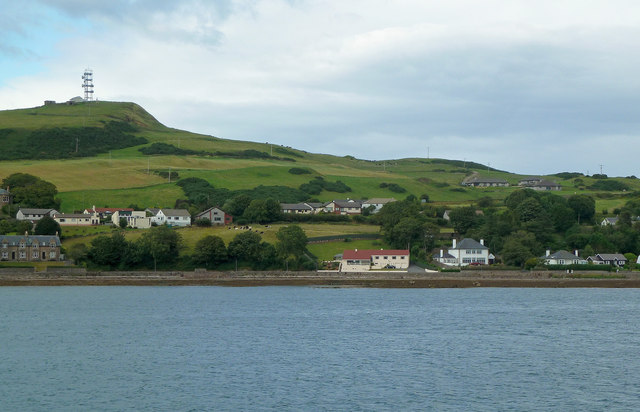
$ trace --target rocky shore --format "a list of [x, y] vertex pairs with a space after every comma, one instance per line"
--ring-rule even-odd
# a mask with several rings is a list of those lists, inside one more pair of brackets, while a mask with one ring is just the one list
[[197, 270], [191, 272], [179, 271], [145, 272], [138, 271], [124, 272], [95, 272], [66, 268], [50, 269], [45, 272], [36, 272], [31, 269], [0, 268], [0, 286], [137, 286], [188, 286], [192, 285], [213, 286], [299, 286], [344, 287], [405, 288], [456, 288], [479, 287], [533, 287], [556, 288], [587, 287], [610, 288], [640, 288], [640, 272], [589, 272], [568, 274], [564, 272], [543, 271], [539, 272], [499, 271], [464, 271], [457, 273], [429, 273], [419, 274], [399, 272], [359, 273], [269, 271], [265, 272], [224, 272]]

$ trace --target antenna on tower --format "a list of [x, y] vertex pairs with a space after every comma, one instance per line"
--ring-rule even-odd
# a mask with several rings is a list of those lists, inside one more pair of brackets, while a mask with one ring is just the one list
[[93, 72], [90, 68], [85, 69], [82, 77], [83, 81], [82, 87], [84, 90], [84, 101], [92, 101], [94, 92], [93, 87], [94, 87], [93, 80]]

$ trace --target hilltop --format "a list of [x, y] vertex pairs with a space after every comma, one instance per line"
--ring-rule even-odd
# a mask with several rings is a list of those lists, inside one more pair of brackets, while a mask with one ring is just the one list
[[[341, 157], [307, 152], [274, 144], [232, 140], [175, 129], [163, 125], [138, 104], [125, 102], [85, 102], [72, 105], [58, 104], [27, 109], [0, 111], [0, 142], [4, 148], [0, 163], [0, 179], [16, 172], [30, 173], [53, 183], [58, 187], [62, 211], [78, 210], [92, 205], [118, 207], [131, 205], [173, 207], [177, 199], [186, 197], [181, 187], [175, 184], [177, 180], [191, 177], [204, 179], [216, 188], [233, 190], [252, 189], [258, 186], [285, 186], [295, 190], [318, 176], [331, 183], [339, 181], [351, 190], [344, 192], [322, 190], [313, 197], [321, 201], [342, 198], [403, 197], [428, 195], [430, 200], [441, 204], [464, 205], [485, 197], [504, 199], [523, 176], [493, 169], [468, 161], [414, 158], [371, 161], [358, 159], [357, 155]], [[597, 177], [567, 174], [546, 177], [563, 185], [560, 194], [595, 193], [598, 200], [598, 210], [616, 207], [624, 203], [623, 194], [640, 189], [640, 183], [634, 177], [605, 179], [622, 185], [603, 185]], [[507, 188], [468, 188], [460, 186], [463, 180], [474, 174], [486, 178], [501, 178], [513, 185]]]

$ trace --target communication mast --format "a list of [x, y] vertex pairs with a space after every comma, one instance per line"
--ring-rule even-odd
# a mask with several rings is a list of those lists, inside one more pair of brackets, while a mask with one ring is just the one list
[[91, 69], [87, 68], [84, 72], [83, 77], [82, 75], [83, 82], [82, 86], [84, 90], [84, 101], [92, 101], [94, 92], [93, 87], [94, 87], [93, 80], [93, 73]]

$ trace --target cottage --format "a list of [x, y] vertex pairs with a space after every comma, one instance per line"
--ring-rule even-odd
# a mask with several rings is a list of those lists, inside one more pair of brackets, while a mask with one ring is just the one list
[[54, 215], [60, 213], [54, 209], [46, 208], [20, 208], [16, 215], [16, 220], [25, 220], [34, 222], [40, 220], [42, 217], [47, 216], [53, 217]]
[[373, 214], [378, 212], [385, 205], [392, 202], [394, 202], [397, 200], [394, 198], [374, 198], [367, 200], [362, 203], [362, 209], [368, 208], [372, 208], [369, 212]]
[[233, 217], [220, 209], [216, 207], [212, 207], [196, 215], [195, 220], [208, 219], [212, 225], [230, 225], [233, 221]]
[[139, 229], [146, 229], [151, 227], [151, 217], [147, 217], [145, 211], [116, 210], [111, 216], [111, 220], [113, 225], [118, 226], [120, 225], [120, 220], [125, 219], [127, 223], [127, 227]]
[[562, 186], [554, 182], [547, 180], [541, 180], [529, 186], [528, 187], [534, 190], [543, 191], [560, 191], [562, 188]]
[[577, 249], [573, 254], [565, 250], [560, 250], [552, 254], [548, 249], [543, 257], [541, 257], [545, 265], [560, 265], [583, 264], [588, 264], [587, 260], [580, 258]]
[[58, 236], [32, 235], [25, 234], [24, 236], [16, 235], [0, 235], [0, 260], [5, 261], [56, 261], [61, 260], [60, 249], [61, 244]]
[[542, 177], [536, 176], [529, 176], [524, 178], [523, 178], [519, 181], [518, 185], [520, 186], [527, 187], [535, 185], [535, 184], [544, 180]]
[[433, 255], [433, 260], [445, 265], [452, 266], [482, 265], [492, 263], [494, 256], [489, 253], [489, 249], [484, 244], [484, 240], [482, 239], [478, 242], [470, 238], [465, 238], [458, 243], [455, 238], [453, 240], [452, 247], [448, 249], [446, 253], [443, 248], [439, 254]]
[[83, 213], [79, 214], [73, 214], [57, 213], [53, 215], [53, 219], [61, 226], [94, 226], [100, 224], [100, 219], [96, 212], [92, 214], [87, 214]]
[[167, 224], [169, 226], [191, 226], [191, 217], [188, 211], [184, 209], [166, 209], [148, 208], [144, 211], [150, 212], [151, 216], [151, 220], [152, 224], [161, 225]]
[[391, 269], [405, 270], [409, 268], [410, 255], [409, 250], [356, 250], [345, 250], [342, 256], [339, 270], [342, 272], [363, 272], [372, 270]]
[[616, 267], [621, 267], [627, 264], [628, 262], [627, 258], [621, 254], [597, 254], [594, 256], [589, 256], [587, 259], [588, 262], [594, 264], [607, 264]]
[[618, 223], [619, 219], [618, 217], [606, 217], [602, 220], [601, 225], [602, 226], [614, 226]]
[[346, 215], [357, 214], [361, 214], [362, 206], [362, 202], [358, 200], [350, 199], [344, 200], [334, 200], [326, 204], [324, 208], [325, 212], [329, 213]]
[[283, 213], [288, 214], [314, 214], [314, 208], [308, 204], [304, 203], [281, 203], [280, 206]]

